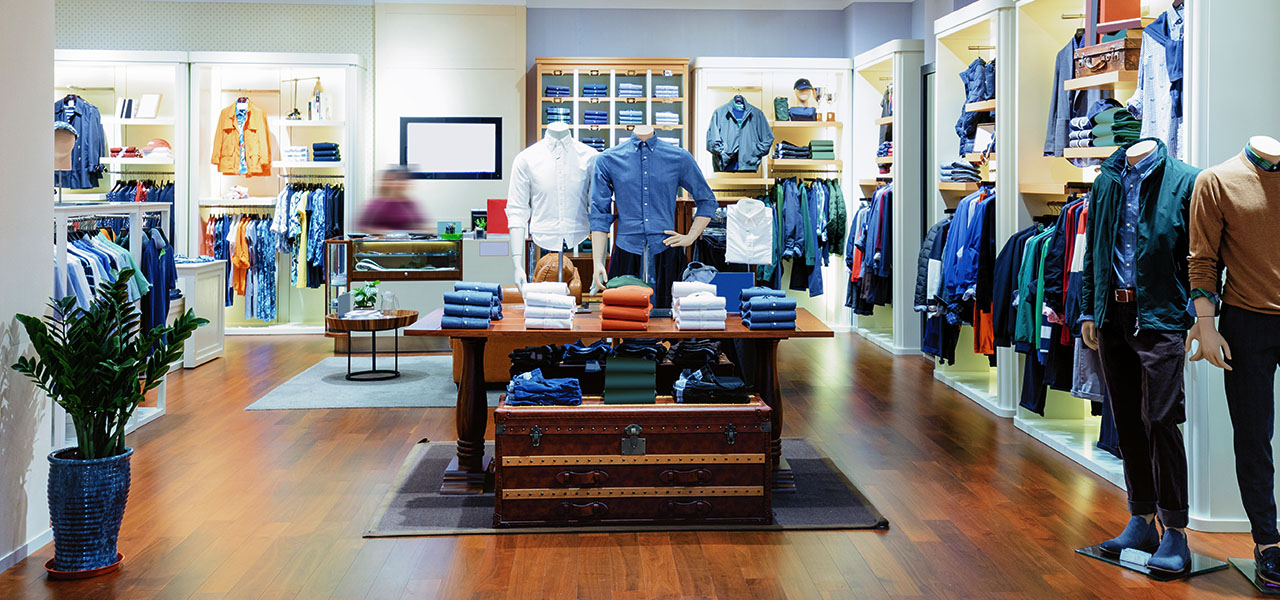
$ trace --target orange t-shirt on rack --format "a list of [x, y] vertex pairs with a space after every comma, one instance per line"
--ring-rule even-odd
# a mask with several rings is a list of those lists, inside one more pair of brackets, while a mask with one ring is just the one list
[[653, 293], [652, 289], [636, 285], [629, 285], [606, 290], [603, 294], [603, 304], [607, 306], [622, 306], [646, 308], [650, 306], [650, 298]]

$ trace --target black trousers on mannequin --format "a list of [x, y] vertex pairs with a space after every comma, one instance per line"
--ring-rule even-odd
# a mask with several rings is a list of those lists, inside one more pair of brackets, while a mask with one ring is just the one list
[[1121, 450], [1130, 510], [1133, 515], [1157, 514], [1165, 527], [1184, 528], [1188, 523], [1188, 486], [1187, 463], [1183, 438], [1178, 425], [1185, 421], [1184, 369], [1185, 353], [1185, 334], [1180, 332], [1137, 330], [1136, 304], [1113, 302], [1109, 304], [1106, 320], [1099, 332], [1100, 347], [1099, 352]]
[[1219, 324], [1219, 331], [1230, 348], [1233, 358], [1228, 361], [1232, 369], [1224, 372], [1226, 398], [1234, 433], [1234, 445], [1237, 478], [1245, 510], [1250, 521], [1253, 541], [1257, 544], [1269, 545], [1280, 542], [1280, 535], [1277, 531], [1277, 511], [1274, 495], [1274, 468], [1271, 442], [1273, 434], [1275, 373], [1280, 360], [1280, 315], [1263, 314], [1224, 304]]

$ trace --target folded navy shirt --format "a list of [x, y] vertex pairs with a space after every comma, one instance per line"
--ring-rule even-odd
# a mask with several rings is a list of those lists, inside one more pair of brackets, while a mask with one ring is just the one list
[[759, 322], [793, 322], [797, 319], [796, 311], [792, 310], [753, 310], [742, 312], [742, 320], [754, 323]]
[[475, 291], [471, 290], [461, 290], [463, 291], [445, 292], [443, 298], [445, 304], [452, 304], [488, 307], [499, 304], [497, 297], [488, 292]]
[[441, 329], [487, 329], [491, 321], [487, 318], [463, 317], [444, 315], [441, 320]]

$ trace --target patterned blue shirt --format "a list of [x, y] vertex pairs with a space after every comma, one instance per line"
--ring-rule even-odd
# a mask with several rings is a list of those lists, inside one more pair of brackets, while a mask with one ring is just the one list
[[1136, 288], [1138, 283], [1134, 265], [1138, 243], [1137, 228], [1140, 217], [1139, 197], [1142, 183], [1153, 171], [1159, 160], [1160, 152], [1151, 152], [1136, 164], [1131, 165], [1126, 161], [1122, 171], [1122, 182], [1125, 193], [1125, 202], [1123, 208], [1119, 213], [1118, 231], [1112, 264], [1116, 275], [1115, 289]]
[[617, 220], [617, 247], [635, 254], [643, 253], [647, 241], [650, 254], [655, 255], [667, 248], [662, 242], [668, 235], [665, 231], [673, 230], [679, 188], [685, 188], [692, 196], [696, 205], [695, 217], [713, 217], [718, 206], [713, 193], [691, 154], [673, 144], [659, 140], [655, 135], [644, 141], [633, 135], [629, 140], [598, 155], [591, 182], [589, 219], [592, 231], [607, 232]]

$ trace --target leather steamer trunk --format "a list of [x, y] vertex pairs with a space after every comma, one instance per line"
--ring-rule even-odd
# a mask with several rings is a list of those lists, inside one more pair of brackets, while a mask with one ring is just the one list
[[755, 394], [747, 404], [676, 404], [670, 396], [661, 396], [651, 405], [604, 405], [600, 397], [586, 396], [581, 406], [508, 406], [504, 399], [495, 412], [495, 527], [576, 525], [663, 524], [771, 524], [773, 519], [768, 455], [771, 429], [770, 408]]
[[1074, 76], [1077, 78], [1117, 71], [1137, 71], [1140, 59], [1141, 45], [1141, 38], [1125, 38], [1113, 41], [1080, 48], [1074, 51]]

